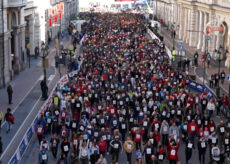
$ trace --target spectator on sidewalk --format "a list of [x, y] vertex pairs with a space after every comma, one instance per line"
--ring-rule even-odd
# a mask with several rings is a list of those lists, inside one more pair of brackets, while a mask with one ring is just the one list
[[216, 88], [219, 82], [219, 76], [217, 72], [215, 75], [215, 86]]
[[7, 88], [8, 98], [8, 103], [11, 104], [12, 104], [12, 100], [13, 90], [11, 84], [9, 84]]
[[11, 128], [11, 124], [14, 124], [14, 117], [11, 112], [11, 110], [12, 109], [8, 108], [6, 114], [5, 113], [4, 119], [6, 122], [6, 133], [8, 133], [9, 132]]
[[194, 64], [197, 68], [198, 64], [198, 59], [199, 55], [197, 51], [196, 51], [194, 55]]
[[226, 75], [224, 70], [222, 70], [222, 72], [220, 74], [221, 82], [223, 86], [224, 82]]
[[42, 93], [42, 97], [44, 101], [45, 100], [48, 98], [48, 87], [45, 80], [46, 79], [42, 80], [40, 84]]
[[207, 68], [209, 68], [211, 60], [211, 56], [210, 53], [207, 53], [206, 59], [207, 61]]
[[215, 81], [215, 77], [213, 73], [211, 76], [210, 83], [210, 88], [213, 88], [214, 86]]

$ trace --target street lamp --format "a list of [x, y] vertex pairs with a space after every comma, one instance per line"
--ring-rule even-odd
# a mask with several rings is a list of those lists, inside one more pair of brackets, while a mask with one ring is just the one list
[[221, 54], [222, 46], [219, 46], [219, 47], [218, 51], [216, 48], [214, 52], [218, 54], [219, 55], [218, 62], [219, 62], [218, 69], [218, 86], [216, 90], [216, 94], [218, 98], [220, 95], [220, 83], [219, 85], [220, 77], [220, 70], [221, 58]]
[[171, 36], [173, 40], [173, 51], [175, 48], [175, 42], [176, 32], [179, 27], [180, 26], [175, 24], [177, 23], [174, 22], [171, 27]]
[[42, 57], [41, 55], [42, 59], [43, 67], [44, 81], [46, 82], [46, 58], [48, 55], [47, 49], [45, 44], [43, 41], [41, 45]]

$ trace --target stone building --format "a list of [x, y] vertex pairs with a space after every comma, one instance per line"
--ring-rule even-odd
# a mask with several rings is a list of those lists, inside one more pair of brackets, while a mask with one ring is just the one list
[[[36, 46], [40, 49], [42, 41], [47, 42], [48, 38], [53, 39], [55, 38], [60, 30], [64, 30], [69, 25], [69, 21], [73, 18], [78, 14], [78, 0], [1, 0], [0, 3], [0, 68], [0, 87], [2, 87], [8, 83], [21, 71], [25, 69], [28, 59], [29, 53], [32, 57], [34, 54], [34, 50]], [[61, 4], [62, 2], [63, 6], [61, 18], [59, 18], [57, 9], [57, 5]], [[53, 19], [55, 15], [56, 14], [58, 22], [54, 22]], [[49, 11], [55, 11], [52, 16], [49, 15]], [[53, 21], [51, 27], [50, 25], [49, 20]]]
[[[166, 26], [168, 26], [170, 30], [175, 30], [180, 39], [187, 43], [191, 46], [203, 51], [208, 50], [214, 59], [219, 58], [219, 54], [215, 53], [215, 49], [219, 49], [220, 46], [222, 46], [221, 52], [221, 58], [225, 60], [230, 50], [230, 33], [229, 29], [230, 23], [230, 0], [153, 0], [154, 11], [154, 15], [157, 15], [157, 18], [163, 20]], [[225, 29], [221, 32], [215, 31], [211, 31], [206, 33], [208, 27], [214, 27], [210, 29]], [[222, 26], [224, 28], [218, 28]]]

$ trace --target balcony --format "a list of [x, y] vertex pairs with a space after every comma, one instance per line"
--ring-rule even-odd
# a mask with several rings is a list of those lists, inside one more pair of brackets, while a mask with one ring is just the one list
[[27, 2], [27, 0], [7, 0], [6, 3], [7, 3], [6, 6], [11, 8], [20, 7], [26, 6]]

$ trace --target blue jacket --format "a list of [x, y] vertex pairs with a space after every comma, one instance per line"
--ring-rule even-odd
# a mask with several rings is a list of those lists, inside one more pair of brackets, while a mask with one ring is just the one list
[[39, 152], [39, 163], [46, 162], [44, 163], [48, 163], [48, 160], [49, 156], [48, 151], [45, 150], [44, 152], [42, 151]]

